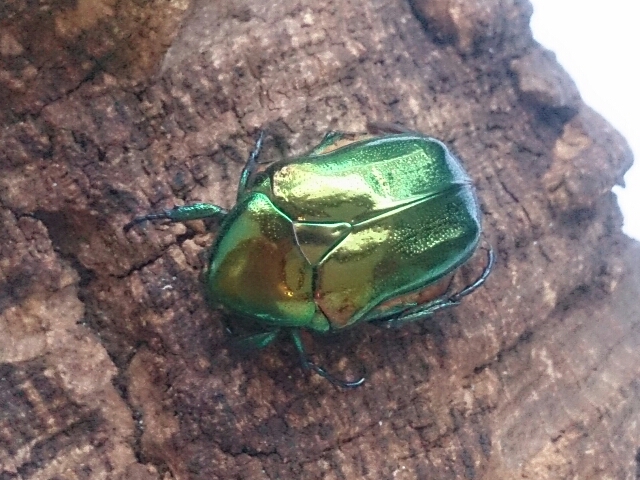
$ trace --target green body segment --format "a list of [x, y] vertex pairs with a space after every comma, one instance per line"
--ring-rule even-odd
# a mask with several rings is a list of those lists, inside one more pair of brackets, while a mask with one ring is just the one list
[[232, 311], [236, 311], [268, 323], [281, 324], [284, 320], [288, 326], [307, 326], [315, 313], [313, 298], [313, 269], [297, 245], [293, 235], [291, 221], [273, 206], [269, 198], [260, 193], [249, 193], [230, 213], [223, 224], [211, 260], [208, 285], [212, 298]]
[[305, 157], [275, 163], [249, 182], [238, 203], [225, 218], [212, 252], [207, 285], [211, 298], [231, 311], [279, 327], [304, 328], [322, 332], [341, 329], [359, 322], [384, 317], [383, 302], [432, 285], [468, 260], [477, 247], [480, 234], [480, 212], [471, 181], [458, 161], [440, 141], [414, 134], [398, 134], [362, 140], [329, 152], [330, 140], [322, 144]]

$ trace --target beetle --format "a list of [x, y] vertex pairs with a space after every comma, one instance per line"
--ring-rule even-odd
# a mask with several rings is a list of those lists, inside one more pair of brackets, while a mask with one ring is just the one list
[[209, 203], [190, 204], [135, 218], [124, 229], [148, 220], [185, 221], [215, 217], [221, 221], [205, 275], [205, 289], [212, 302], [237, 316], [252, 319], [260, 330], [238, 339], [240, 344], [261, 349], [272, 343], [281, 332], [289, 333], [305, 370], [312, 370], [340, 387], [355, 387], [364, 383], [364, 376], [354, 381], [338, 379], [309, 358], [300, 335], [302, 330], [323, 334], [339, 331], [364, 322], [374, 322], [390, 326], [427, 318], [437, 311], [458, 305], [461, 299], [482, 285], [492, 270], [496, 258], [489, 245], [487, 265], [477, 279], [456, 293], [447, 294], [453, 273], [469, 260], [479, 245], [482, 230], [479, 205], [472, 182], [459, 161], [441, 141], [415, 132], [390, 130], [379, 135], [360, 135], [329, 131], [319, 144], [304, 155], [275, 162], [258, 172], [258, 158], [264, 142], [264, 131], [260, 134], [240, 176], [236, 204], [230, 211]]

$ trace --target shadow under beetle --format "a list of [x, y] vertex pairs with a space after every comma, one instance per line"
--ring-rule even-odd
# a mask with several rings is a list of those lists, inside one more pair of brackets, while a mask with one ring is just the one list
[[265, 348], [283, 331], [289, 334], [298, 352], [304, 369], [311, 369], [338, 386], [355, 387], [364, 383], [364, 377], [354, 381], [338, 379], [309, 359], [300, 335], [301, 330], [323, 333], [336, 332], [362, 322], [374, 322], [395, 325], [423, 319], [440, 310], [458, 305], [461, 299], [481, 286], [490, 274], [495, 260], [493, 250], [488, 247], [488, 260], [483, 272], [473, 283], [453, 294], [447, 294], [453, 273], [470, 258], [478, 246], [481, 234], [480, 211], [473, 184], [460, 163], [441, 141], [415, 133], [405, 131], [374, 136], [329, 132], [318, 145], [305, 155], [273, 163], [261, 172], [257, 172], [258, 158], [264, 139], [262, 131], [240, 177], [236, 205], [229, 211], [212, 204], [200, 203], [183, 206], [135, 218], [125, 229], [147, 220], [185, 221], [217, 217], [221, 222], [205, 277], [205, 288], [212, 302], [241, 317], [253, 319], [261, 328], [260, 332], [239, 337], [238, 343], [246, 347]]

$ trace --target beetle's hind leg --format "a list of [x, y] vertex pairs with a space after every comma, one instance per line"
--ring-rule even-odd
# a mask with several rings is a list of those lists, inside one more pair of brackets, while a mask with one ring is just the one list
[[470, 294], [484, 284], [491, 272], [495, 264], [495, 253], [490, 245], [487, 252], [488, 258], [487, 263], [481, 275], [472, 283], [468, 285], [460, 291], [449, 296], [438, 298], [430, 302], [412, 307], [402, 312], [397, 316], [378, 321], [380, 324], [389, 327], [393, 327], [400, 326], [407, 323], [423, 319], [431, 316], [438, 311], [450, 308], [459, 305], [462, 298]]
[[484, 284], [486, 280], [490, 274], [495, 264], [495, 253], [490, 244], [487, 253], [488, 257], [487, 264], [484, 269], [481, 275], [471, 284], [465, 287], [464, 289], [450, 297], [453, 301], [457, 302], [463, 297], [468, 295]]
[[291, 329], [291, 336], [294, 344], [299, 354], [303, 369], [308, 370], [313, 370], [319, 375], [335, 385], [344, 388], [354, 388], [363, 384], [365, 380], [364, 376], [361, 376], [358, 380], [352, 381], [337, 378], [322, 367], [312, 362], [309, 358], [299, 333], [298, 329]]
[[197, 203], [183, 206], [177, 206], [171, 209], [166, 209], [160, 212], [153, 213], [135, 218], [123, 227], [125, 232], [129, 230], [134, 226], [146, 221], [165, 220], [173, 222], [183, 222], [193, 220], [197, 220], [215, 217], [222, 218], [228, 213], [225, 209], [216, 205], [204, 203]]

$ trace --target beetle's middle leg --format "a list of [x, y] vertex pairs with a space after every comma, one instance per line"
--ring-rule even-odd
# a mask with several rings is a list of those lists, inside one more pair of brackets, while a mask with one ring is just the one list
[[267, 347], [269, 345], [276, 339], [280, 332], [280, 329], [274, 329], [274, 330], [248, 335], [236, 337], [232, 340], [233, 345], [241, 350], [260, 350]]
[[358, 380], [350, 381], [337, 378], [322, 367], [316, 364], [310, 360], [298, 329], [290, 329], [291, 337], [295, 347], [298, 352], [303, 369], [308, 370], [312, 370], [335, 385], [344, 388], [354, 388], [363, 384], [365, 380], [364, 376], [360, 377]]

